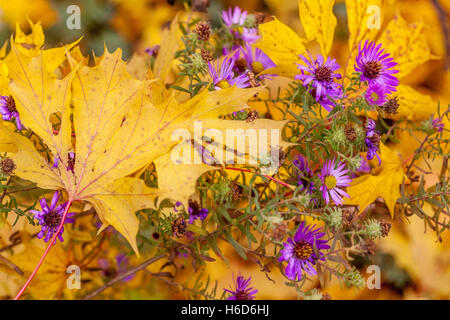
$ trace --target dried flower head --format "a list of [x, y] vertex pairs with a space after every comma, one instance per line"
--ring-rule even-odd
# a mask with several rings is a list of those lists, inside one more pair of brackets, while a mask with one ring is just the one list
[[235, 201], [240, 200], [242, 198], [243, 194], [243, 187], [236, 183], [233, 183], [231, 190], [232, 192], [232, 199]]
[[259, 117], [259, 113], [255, 110], [250, 110], [248, 113], [247, 117], [246, 122], [252, 122], [258, 119]]
[[179, 238], [185, 235], [187, 230], [186, 231], [187, 226], [185, 221], [183, 217], [181, 216], [180, 216], [172, 222], [172, 234]]
[[196, 24], [195, 31], [199, 39], [203, 41], [207, 41], [209, 38], [211, 33], [211, 29], [210, 28], [209, 23], [208, 23], [204, 21], [200, 21], [197, 25]]
[[206, 49], [201, 48], [200, 54], [204, 61], [208, 63], [209, 62], [214, 60], [214, 59], [211, 53]]
[[356, 139], [357, 135], [355, 130], [352, 124], [350, 123], [349, 123], [345, 126], [344, 131], [344, 132], [348, 141], [352, 142]]
[[389, 233], [391, 228], [391, 224], [383, 220], [383, 221], [380, 222], [381, 232], [382, 236], [384, 237], [388, 236]]
[[398, 113], [397, 111], [399, 107], [398, 97], [396, 96], [392, 98], [387, 100], [380, 108], [387, 116], [391, 116], [396, 114]]
[[16, 167], [16, 166], [13, 160], [7, 157], [4, 157], [0, 162], [0, 167], [1, 171], [4, 175], [9, 176], [12, 174]]

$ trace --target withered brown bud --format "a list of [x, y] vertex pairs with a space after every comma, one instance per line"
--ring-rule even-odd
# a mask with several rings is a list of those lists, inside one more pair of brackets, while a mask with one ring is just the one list
[[172, 222], [172, 233], [177, 237], [181, 237], [186, 234], [186, 228], [187, 226], [185, 221], [183, 217], [181, 216]]
[[207, 50], [202, 48], [200, 53], [202, 58], [203, 58], [204, 61], [208, 63], [209, 62], [213, 60], [214, 59], [210, 52]]
[[342, 221], [343, 225], [349, 227], [352, 223], [355, 215], [355, 211], [351, 208], [343, 208], [342, 211]]
[[378, 147], [381, 139], [381, 136], [377, 133], [375, 132], [370, 139], [374, 147]]
[[271, 17], [266, 14], [262, 12], [255, 12], [254, 15], [256, 19], [256, 21], [258, 25], [263, 23], [268, 21], [265, 21]]
[[9, 158], [5, 157], [7, 158], [2, 159], [0, 163], [0, 167], [3, 174], [9, 176], [12, 174], [16, 167], [16, 166], [13, 160]]
[[398, 98], [399, 97], [395, 97], [393, 98], [388, 100], [385, 104], [380, 107], [380, 109], [388, 115], [394, 115], [396, 114], [399, 107]]
[[248, 113], [247, 117], [246, 122], [252, 122], [258, 119], [259, 118], [259, 114], [256, 110], [252, 110]]
[[204, 21], [200, 21], [197, 25], [196, 24], [195, 31], [197, 34], [199, 39], [205, 41], [206, 41], [209, 39], [211, 31], [208, 23]]
[[344, 131], [344, 132], [347, 138], [350, 142], [352, 142], [356, 139], [357, 135], [355, 129], [354, 129], [352, 124], [349, 123], [345, 126]]
[[235, 182], [232, 186], [232, 198], [235, 202], [236, 201], [242, 198], [243, 194], [243, 187], [236, 183]]
[[383, 221], [380, 222], [380, 225], [383, 238], [384, 237], [388, 236], [389, 233], [391, 228], [391, 224], [383, 220]]
[[256, 79], [255, 74], [251, 71], [248, 70], [247, 73], [248, 79], [249, 77], [249, 82], [251, 87], [256, 87], [260, 86], [260, 84], [258, 80]]

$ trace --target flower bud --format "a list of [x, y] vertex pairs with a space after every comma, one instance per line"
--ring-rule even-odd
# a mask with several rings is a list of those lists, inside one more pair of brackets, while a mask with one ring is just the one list
[[364, 231], [368, 238], [372, 240], [383, 237], [382, 236], [382, 230], [380, 224], [377, 220], [373, 219], [371, 219], [367, 221], [364, 226]]

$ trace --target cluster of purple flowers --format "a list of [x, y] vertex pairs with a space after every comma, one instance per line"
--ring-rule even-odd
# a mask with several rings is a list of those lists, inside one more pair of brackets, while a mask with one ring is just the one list
[[252, 28], [245, 28], [244, 26], [248, 15], [247, 11], [242, 11], [239, 7], [235, 7], [232, 11], [231, 7], [228, 11], [222, 11], [222, 18], [225, 24], [231, 31], [236, 40], [244, 43], [241, 45], [236, 44], [229, 48], [224, 48], [223, 51], [224, 58], [209, 62], [208, 67], [209, 74], [213, 81], [216, 90], [223, 89], [234, 85], [240, 88], [244, 88], [252, 86], [259, 86], [258, 80], [268, 79], [276, 75], [270, 74], [259, 75], [264, 71], [276, 66], [274, 62], [259, 48], [252, 47], [252, 43], [259, 39], [258, 30], [256, 27]]
[[393, 75], [399, 72], [392, 68], [398, 64], [392, 60], [389, 53], [384, 53], [384, 49], [381, 48], [381, 44], [376, 45], [374, 42], [370, 42], [366, 40], [363, 47], [361, 42], [356, 59], [355, 70], [361, 73], [360, 80], [368, 83], [368, 87], [365, 96], [367, 100], [370, 104], [381, 106], [387, 101], [387, 95], [395, 92], [400, 81]]
[[[384, 53], [384, 49], [381, 48], [381, 44], [377, 45], [373, 42], [365, 41], [364, 46], [360, 43], [358, 54], [356, 58], [355, 70], [361, 73], [360, 78], [361, 82], [367, 82], [368, 86], [365, 94], [365, 98], [370, 104], [380, 106], [387, 102], [387, 95], [396, 91], [399, 81], [394, 75], [398, 70], [391, 69], [397, 65], [389, 53]], [[296, 75], [295, 79], [302, 81], [303, 84], [315, 98], [326, 110], [331, 111], [335, 105], [334, 101], [343, 98], [342, 86], [335, 81], [341, 79], [341, 75], [336, 72], [340, 67], [336, 60], [328, 57], [325, 61], [324, 56], [318, 55], [315, 59], [309, 55], [309, 59], [303, 55], [299, 55], [304, 64], [298, 64], [301, 74]]]

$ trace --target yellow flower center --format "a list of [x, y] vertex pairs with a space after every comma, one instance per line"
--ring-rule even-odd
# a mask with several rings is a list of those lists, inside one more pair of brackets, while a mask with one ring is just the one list
[[333, 176], [328, 176], [324, 178], [326, 179], [325, 180], [324, 182], [328, 189], [330, 190], [336, 187], [337, 183], [337, 179]]
[[258, 74], [264, 71], [265, 70], [263, 64], [261, 62], [255, 61], [253, 62], [252, 62], [251, 66], [254, 72], [254, 73]]
[[224, 80], [222, 80], [220, 81], [215, 85], [223, 89], [230, 87], [230, 83], [229, 85], [228, 81]]
[[294, 250], [295, 256], [300, 259], [306, 259], [310, 257], [313, 251], [313, 249], [309, 243], [305, 242], [299, 242], [301, 243], [296, 243]]
[[378, 101], [379, 97], [377, 93], [375, 92], [374, 91], [371, 95], [371, 97], [373, 100], [374, 101]]

